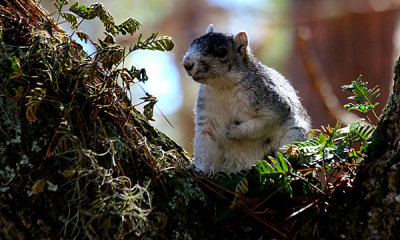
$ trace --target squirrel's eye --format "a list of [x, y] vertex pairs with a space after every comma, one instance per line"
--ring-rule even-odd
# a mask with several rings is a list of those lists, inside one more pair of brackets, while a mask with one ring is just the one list
[[227, 49], [225, 48], [221, 48], [217, 49], [214, 53], [214, 56], [220, 58], [221, 58], [225, 57], [227, 53]]

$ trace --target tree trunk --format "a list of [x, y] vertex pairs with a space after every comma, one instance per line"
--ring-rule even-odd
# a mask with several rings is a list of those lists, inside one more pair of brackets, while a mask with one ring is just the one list
[[367, 215], [369, 216], [367, 223], [369, 236], [370, 239], [393, 239], [398, 238], [400, 231], [400, 57], [396, 63], [394, 71], [395, 75], [394, 79], [393, 92], [384, 110], [375, 133], [375, 144], [371, 146], [370, 153], [374, 157], [370, 159], [371, 166], [366, 175], [365, 179], [362, 179], [363, 185], [362, 196], [367, 203], [368, 207]]
[[[166, 136], [149, 125], [144, 116], [135, 110], [125, 93], [108, 72], [82, 52], [81, 47], [73, 41], [31, 1], [15, 0], [6, 0], [0, 3], [0, 16], [2, 31], [0, 42], [0, 135], [0, 239], [52, 239], [57, 238], [122, 239], [204, 239], [317, 238], [346, 237], [350, 239], [395, 239], [400, 233], [400, 142], [400, 66], [398, 61], [395, 70], [394, 90], [376, 130], [370, 150], [368, 166], [357, 176], [355, 189], [338, 191], [324, 200], [325, 207], [321, 210], [320, 205], [307, 213], [285, 219], [293, 210], [286, 206], [294, 206], [303, 200], [288, 199], [281, 196], [254, 198], [247, 204], [255, 206], [258, 212], [242, 208], [233, 209], [235, 193], [221, 194], [230, 185], [246, 185], [245, 181], [216, 184], [218, 177], [211, 179], [200, 176], [190, 168], [191, 159], [185, 151]], [[270, 203], [267, 208], [261, 209], [261, 199]], [[248, 179], [250, 189], [252, 179]]]

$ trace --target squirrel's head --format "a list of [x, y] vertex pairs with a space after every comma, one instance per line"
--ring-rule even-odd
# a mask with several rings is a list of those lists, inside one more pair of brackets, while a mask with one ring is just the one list
[[246, 32], [240, 32], [234, 35], [214, 32], [212, 23], [207, 29], [206, 34], [193, 40], [184, 58], [182, 63], [189, 76], [193, 77], [194, 80], [200, 83], [217, 86], [226, 83], [231, 83], [235, 84], [235, 80], [241, 79], [239, 75], [243, 72], [243, 67], [249, 53], [248, 42], [248, 37]]

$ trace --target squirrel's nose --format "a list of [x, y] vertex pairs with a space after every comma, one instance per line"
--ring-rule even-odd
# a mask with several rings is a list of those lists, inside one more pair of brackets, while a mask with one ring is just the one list
[[187, 71], [188, 71], [192, 70], [194, 66], [194, 62], [193, 62], [186, 60], [183, 62], [183, 65], [186, 70]]

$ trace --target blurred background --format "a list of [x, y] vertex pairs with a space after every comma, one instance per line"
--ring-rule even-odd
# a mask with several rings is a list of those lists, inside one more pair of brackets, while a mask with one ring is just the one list
[[[146, 68], [149, 79], [142, 87], [159, 100], [154, 111], [155, 115], [153, 125], [165, 133], [191, 153], [193, 148], [192, 140], [194, 135], [193, 110], [197, 94], [198, 84], [188, 77], [181, 66], [182, 59], [191, 42], [194, 38], [204, 34], [209, 24], [213, 22], [215, 31], [234, 33], [247, 30], [250, 40], [250, 45], [255, 55], [265, 64], [278, 70], [289, 79], [296, 89], [312, 120], [313, 128], [329, 124], [334, 125], [338, 120], [344, 123], [349, 123], [362, 117], [346, 111], [343, 107], [349, 95], [341, 90], [341, 86], [355, 80], [361, 73], [370, 88], [379, 85], [381, 91], [376, 112], [380, 114], [391, 92], [394, 63], [397, 57], [400, 44], [400, 30], [399, 26], [400, 0], [231, 0], [101, 0], [96, 1], [80, 0], [81, 4], [89, 5], [96, 2], [102, 2], [114, 18], [117, 24], [129, 17], [134, 17], [142, 23], [140, 31], [146, 37], [157, 31], [160, 36], [167, 35], [172, 37], [176, 45], [172, 52], [139, 51], [132, 53], [124, 66], [134, 65], [140, 68]], [[103, 27], [98, 19], [81, 24], [80, 29], [90, 35], [93, 40], [104, 38]], [[132, 90], [132, 100], [134, 104], [142, 102], [139, 98], [145, 95], [141, 87], [135, 86]], [[127, 46], [137, 40], [138, 35], [118, 37], [117, 43]], [[52, 4], [53, 0], [41, 0], [41, 4], [51, 13], [56, 12]], [[94, 46], [84, 45], [85, 51], [94, 52]], [[162, 115], [166, 116], [172, 126], [166, 121]], [[66, 30], [68, 25], [62, 25]]]

